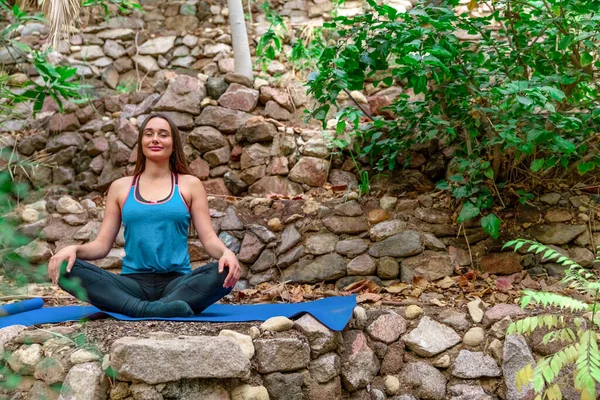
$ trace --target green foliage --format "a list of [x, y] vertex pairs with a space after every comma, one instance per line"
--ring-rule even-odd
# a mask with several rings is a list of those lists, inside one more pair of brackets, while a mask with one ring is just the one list
[[[573, 171], [586, 173], [600, 166], [597, 132], [600, 124], [600, 110], [597, 79], [600, 18], [597, 14], [600, 1], [554, 0], [535, 1], [505, 0], [480, 3], [491, 8], [491, 16], [455, 15], [454, 8], [460, 1], [418, 2], [412, 10], [400, 14], [392, 7], [367, 0], [371, 11], [354, 17], [338, 16], [323, 26], [337, 34], [339, 40], [325, 47], [307, 84], [317, 103], [308, 115], [326, 125], [334, 108], [359, 109], [353, 104], [344, 107], [338, 103], [338, 95], [343, 91], [363, 90], [370, 81], [375, 86], [402, 85], [405, 92], [386, 109], [393, 117], [361, 115], [369, 121], [347, 130], [356, 138], [353, 149], [359, 158], [367, 160], [374, 169], [381, 171], [403, 166], [397, 162], [416, 145], [432, 140], [456, 148], [450, 167], [454, 175], [438, 183], [436, 188], [450, 191], [458, 202], [462, 203], [461, 221], [479, 217], [492, 208], [500, 195], [496, 182], [507, 184], [516, 179], [546, 178]], [[459, 30], [479, 37], [478, 42], [462, 41], [456, 36]], [[483, 225], [491, 235], [499, 221], [489, 216]], [[342, 112], [335, 117], [339, 124], [350, 114]], [[528, 201], [528, 194], [524, 191], [521, 200]], [[477, 6], [478, 0], [472, 0], [470, 6]], [[515, 192], [503, 191], [507, 196]]]
[[265, 13], [265, 18], [270, 24], [265, 34], [260, 37], [256, 49], [256, 55], [258, 58], [258, 63], [262, 65], [263, 70], [266, 71], [268, 63], [276, 58], [282, 51], [285, 35], [288, 31], [287, 27], [284, 22], [282, 17], [276, 12], [269, 8], [269, 4], [266, 0], [261, 6], [261, 7]]
[[297, 69], [302, 71], [314, 68], [325, 46], [326, 39], [323, 28], [319, 27], [307, 26], [298, 33], [300, 37], [292, 42], [290, 51], [285, 55], [283, 51], [283, 45], [286, 40], [286, 36], [293, 34], [288, 28], [282, 16], [269, 7], [269, 3], [266, 1], [262, 3], [261, 7], [269, 24], [268, 28], [264, 35], [260, 37], [256, 49], [256, 54], [259, 63], [265, 72], [269, 63], [279, 57], [283, 56]]
[[15, 89], [12, 83], [16, 77], [5, 72], [0, 72], [0, 119], [0, 123], [16, 117], [24, 119], [28, 115], [15, 114], [16, 105], [23, 103], [32, 103], [32, 109], [34, 117], [41, 110], [45, 99], [49, 96], [56, 101], [61, 112], [63, 108], [63, 100], [80, 99], [82, 86], [73, 79], [77, 69], [66, 66], [56, 66], [47, 61], [47, 56], [50, 50], [40, 51], [32, 49], [27, 45], [12, 38], [12, 33], [21, 25], [30, 21], [45, 21], [40, 15], [31, 16], [21, 10], [17, 4], [10, 8], [6, 0], [0, 0], [0, 10], [9, 14], [10, 21], [3, 21], [0, 15], [0, 22], [9, 22], [0, 35], [0, 48], [5, 48], [16, 62], [27, 62], [36, 72], [37, 77], [29, 76], [26, 82]]
[[121, 81], [117, 86], [115, 90], [119, 93], [129, 93], [134, 92], [137, 90], [137, 86], [136, 82], [132, 79], [128, 79], [127, 81]]
[[[600, 383], [600, 352], [598, 348], [597, 340], [600, 326], [598, 296], [600, 292], [600, 284], [594, 274], [567, 257], [548, 247], [533, 241], [518, 239], [507, 243], [504, 247], [513, 247], [515, 251], [526, 248], [529, 253], [538, 254], [546, 259], [551, 260], [568, 268], [563, 281], [570, 289], [591, 300], [587, 302], [562, 294], [525, 290], [521, 299], [522, 309], [532, 303], [544, 308], [546, 312], [540, 315], [524, 318], [511, 324], [507, 330], [507, 334], [515, 333], [528, 335], [539, 329], [545, 329], [549, 331], [542, 339], [542, 343], [558, 342], [566, 345], [555, 353], [539, 360], [534, 369], [530, 364], [517, 373], [517, 387], [521, 388], [533, 384], [533, 389], [537, 395], [536, 399], [562, 399], [561, 389], [556, 381], [566, 366], [574, 366], [574, 386], [581, 394], [581, 399], [597, 399], [596, 385]], [[594, 262], [600, 262], [600, 245]]]
[[99, 6], [103, 8], [107, 19], [108, 17], [109, 19], [110, 13], [109, 5], [113, 5], [117, 6], [122, 14], [128, 14], [136, 10], [142, 11], [141, 5], [133, 1], [127, 0], [83, 0], [82, 6], [87, 7]]

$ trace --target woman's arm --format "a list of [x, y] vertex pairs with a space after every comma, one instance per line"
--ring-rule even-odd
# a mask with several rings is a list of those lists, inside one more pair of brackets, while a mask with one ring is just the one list
[[199, 238], [206, 252], [212, 257], [219, 260], [219, 273], [223, 272], [225, 265], [230, 269], [225, 281], [224, 287], [233, 287], [239, 278], [240, 272], [239, 262], [232, 251], [227, 248], [223, 242], [219, 239], [214, 230], [211, 223], [206, 192], [203, 185], [199, 179], [188, 175], [186, 179], [191, 197], [190, 211], [195, 229], [198, 233]]
[[94, 240], [86, 244], [77, 246], [77, 257], [84, 260], [96, 260], [104, 258], [109, 253], [113, 246], [121, 225], [121, 206], [119, 203], [120, 194], [123, 193], [123, 188], [127, 186], [129, 178], [123, 178], [112, 183], [109, 189], [106, 201], [106, 205], [102, 222], [98, 235]]

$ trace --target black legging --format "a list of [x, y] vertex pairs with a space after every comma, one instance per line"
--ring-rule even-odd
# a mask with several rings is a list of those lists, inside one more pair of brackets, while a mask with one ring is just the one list
[[199, 313], [229, 293], [232, 288], [224, 288], [223, 284], [228, 272], [227, 267], [223, 273], [218, 274], [218, 263], [211, 263], [198, 268], [190, 273], [183, 275], [178, 273], [158, 274], [150, 273], [119, 275], [111, 273], [77, 258], [70, 273], [64, 273], [59, 280], [59, 286], [63, 289], [81, 300], [88, 302], [105, 311], [114, 312], [137, 317], [160, 316], [188, 316], [171, 310], [165, 314], [166, 303], [177, 304], [187, 303], [195, 315]]

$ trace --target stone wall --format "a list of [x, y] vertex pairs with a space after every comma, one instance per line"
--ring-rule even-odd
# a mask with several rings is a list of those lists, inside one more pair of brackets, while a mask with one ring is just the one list
[[[155, 322], [154, 331], [126, 337], [117, 330], [110, 334], [113, 338], [98, 348], [93, 341], [82, 345], [76, 336], [92, 332], [94, 323], [112, 324], [110, 321], [89, 322], [87, 326], [74, 325], [36, 329], [13, 326], [0, 330], [0, 348], [9, 352], [4, 373], [7, 378], [12, 370], [22, 377], [17, 386], [10, 394], [12, 399], [62, 399], [99, 400], [103, 399], [204, 400], [329, 400], [334, 399], [375, 400], [446, 400], [488, 400], [499, 399], [518, 400], [530, 398], [528, 390], [518, 391], [515, 378], [516, 371], [535, 360], [530, 345], [520, 336], [505, 337], [506, 325], [523, 314], [517, 305], [501, 304], [488, 308], [478, 299], [459, 309], [422, 308], [416, 305], [381, 309], [355, 308], [353, 317], [344, 332], [332, 332], [308, 314], [293, 322], [284, 317], [276, 317], [258, 326], [254, 324], [238, 324], [231, 330], [217, 327], [212, 335], [180, 335], [177, 327]], [[570, 374], [560, 379], [564, 399], [578, 399], [569, 382]], [[555, 344], [542, 345], [540, 339], [531, 342], [536, 356], [545, 355]], [[172, 333], [157, 330], [168, 328]]]
[[[431, 195], [422, 195], [416, 198], [385, 196], [380, 199], [360, 200], [337, 198], [319, 201], [313, 199], [277, 199], [261, 197], [249, 197], [241, 199], [209, 197], [212, 226], [223, 242], [237, 254], [242, 266], [242, 278], [236, 289], [243, 289], [265, 282], [319, 283], [330, 282], [342, 289], [354, 282], [369, 279], [383, 287], [400, 282], [412, 283], [414, 277], [419, 276], [430, 282], [453, 276], [457, 268], [468, 266], [493, 275], [509, 275], [526, 269], [532, 275], [560, 275], [565, 268], [539, 257], [501, 251], [505, 242], [515, 237], [528, 237], [549, 245], [586, 267], [592, 267], [594, 245], [600, 243], [600, 230], [596, 223], [598, 215], [588, 214], [592, 204], [587, 196], [575, 196], [568, 198], [568, 194], [551, 193], [543, 197], [539, 209], [525, 206], [499, 214], [508, 223], [499, 239], [491, 239], [475, 221], [461, 229], [453, 223], [454, 211], [444, 207]], [[35, 264], [43, 264], [54, 253], [70, 243], [82, 244], [95, 238], [101, 225], [103, 210], [92, 200], [84, 199], [80, 202], [63, 194], [20, 207], [12, 218], [23, 220], [19, 231], [35, 240], [28, 245], [17, 249], [17, 253], [29, 259]], [[112, 272], [119, 272], [124, 254], [124, 239], [122, 229], [108, 257], [93, 263]], [[193, 268], [210, 261], [195, 233], [190, 233], [189, 248]], [[7, 262], [3, 268], [9, 273], [13, 267]]]

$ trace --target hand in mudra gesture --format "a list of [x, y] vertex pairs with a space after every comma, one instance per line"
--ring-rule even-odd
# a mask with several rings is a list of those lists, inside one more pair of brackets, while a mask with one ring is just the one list
[[227, 249], [219, 260], [219, 267], [218, 272], [223, 274], [225, 267], [228, 267], [228, 274], [224, 282], [223, 287], [227, 288], [231, 287], [233, 288], [238, 281], [240, 277], [240, 266], [238, 261], [234, 253]]

